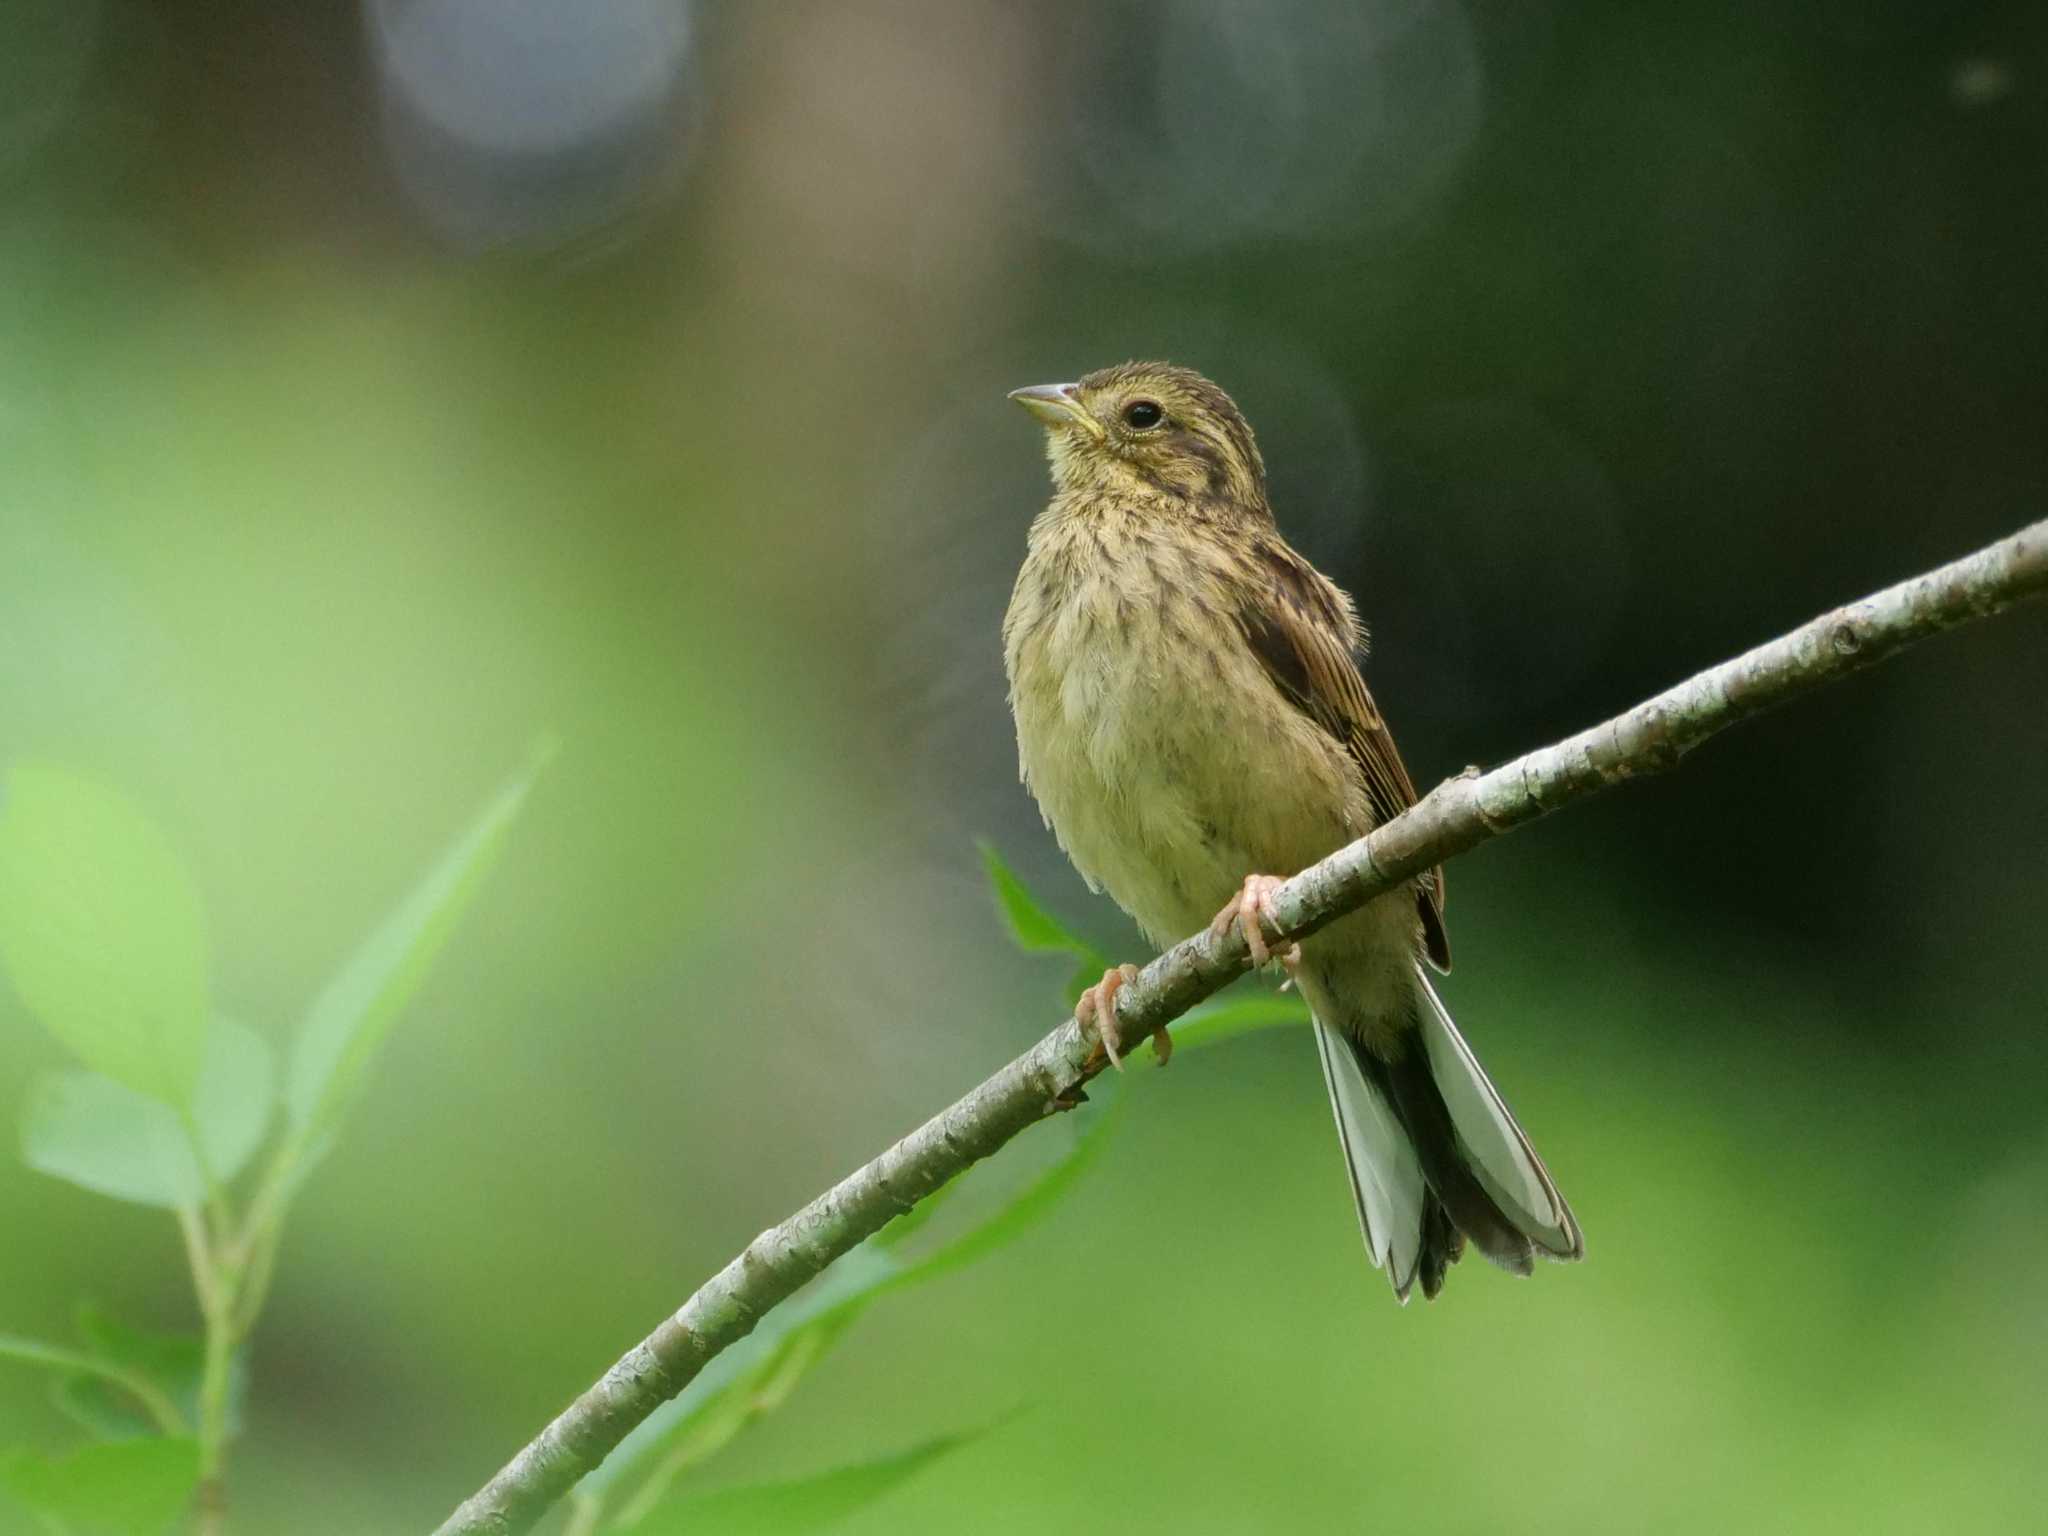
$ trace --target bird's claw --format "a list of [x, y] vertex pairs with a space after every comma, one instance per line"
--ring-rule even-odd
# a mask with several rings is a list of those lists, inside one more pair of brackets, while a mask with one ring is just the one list
[[1106, 969], [1098, 983], [1084, 991], [1077, 1003], [1074, 1016], [1085, 1032], [1092, 1029], [1096, 1042], [1096, 1054], [1105, 1056], [1115, 1069], [1122, 1071], [1122, 1058], [1115, 1040], [1117, 1030], [1114, 1009], [1115, 997], [1124, 985], [1138, 975], [1138, 968], [1130, 963]]
[[1253, 966], [1258, 969], [1276, 958], [1292, 975], [1300, 961], [1300, 945], [1290, 942], [1276, 949], [1268, 945], [1262, 930], [1262, 920], [1275, 920], [1274, 895], [1284, 883], [1281, 877], [1255, 873], [1247, 876], [1240, 892], [1220, 910], [1210, 926], [1211, 934], [1221, 939], [1236, 924], [1243, 933]]

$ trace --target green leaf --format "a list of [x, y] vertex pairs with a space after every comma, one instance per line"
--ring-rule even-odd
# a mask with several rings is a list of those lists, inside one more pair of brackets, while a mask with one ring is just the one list
[[[903, 1255], [896, 1223], [840, 1259], [800, 1295], [769, 1313], [749, 1337], [717, 1356], [683, 1393], [645, 1420], [585, 1482], [595, 1491], [615, 1487], [628, 1476], [645, 1471], [645, 1479], [623, 1510], [635, 1518], [661, 1500], [677, 1475], [709, 1458], [762, 1415], [780, 1405], [804, 1373], [824, 1357], [865, 1310], [885, 1294], [963, 1268], [1019, 1236], [1069, 1192], [1097, 1158], [1121, 1118], [1122, 1085], [1097, 1080], [1095, 1110], [1063, 1155], [985, 1218], [923, 1258]], [[950, 1195], [962, 1181], [956, 1180], [923, 1202]]]
[[1311, 1017], [1305, 1003], [1297, 995], [1250, 996], [1205, 1006], [1187, 1014], [1171, 1028], [1175, 1051], [1194, 1049], [1274, 1027], [1306, 1025]]
[[[111, 1197], [159, 1207], [197, 1206], [206, 1196], [206, 1183], [181, 1116], [168, 1105], [94, 1072], [46, 1073], [34, 1082], [21, 1116], [23, 1160], [37, 1170]], [[272, 1051], [259, 1035], [229, 1020], [219, 1020], [211, 1032], [191, 1111], [214, 1179], [231, 1180], [260, 1145], [276, 1099]]]
[[0, 1490], [27, 1509], [67, 1528], [113, 1536], [159, 1536], [187, 1511], [199, 1479], [199, 1451], [196, 1441], [180, 1437], [90, 1445], [66, 1456], [51, 1458], [22, 1447], [0, 1453]]
[[985, 1220], [925, 1257], [899, 1284], [921, 1282], [972, 1264], [1022, 1235], [1069, 1195], [1089, 1169], [1093, 1167], [1121, 1121], [1126, 1100], [1120, 1078], [1091, 1084], [1095, 1112], [1086, 1126], [1077, 1134], [1069, 1151]]
[[[90, 1357], [103, 1374], [74, 1373], [58, 1384], [57, 1405], [73, 1420], [101, 1439], [123, 1439], [160, 1433], [163, 1426], [138, 1404], [133, 1394], [103, 1372], [106, 1367], [151, 1386], [180, 1414], [195, 1423], [199, 1417], [199, 1394], [205, 1366], [205, 1341], [200, 1333], [166, 1333], [134, 1328], [88, 1302], [77, 1307], [76, 1327]], [[248, 1374], [239, 1351], [230, 1367], [225, 1427], [230, 1436], [239, 1433]]]
[[938, 1188], [891, 1221], [870, 1240], [876, 1247], [887, 1250], [898, 1247], [919, 1233], [961, 1187], [961, 1179], [957, 1177]]
[[843, 1466], [805, 1478], [766, 1484], [730, 1487], [706, 1493], [670, 1496], [633, 1525], [614, 1527], [641, 1536], [694, 1536], [711, 1531], [723, 1536], [770, 1536], [822, 1530], [876, 1503], [935, 1462], [989, 1431], [985, 1429], [934, 1438], [893, 1455]]
[[1008, 866], [992, 843], [984, 841], [978, 843], [985, 870], [999, 907], [1019, 947], [1029, 952], [1095, 953], [1095, 949], [1050, 914]]
[[139, 1093], [181, 1106], [188, 1102], [200, 1072], [210, 1020], [204, 914], [196, 888], [169, 841], [144, 812], [117, 792], [51, 764], [21, 761], [12, 768], [0, 808], [0, 959], [26, 1006], [90, 1068]]
[[614, 1487], [629, 1474], [644, 1469], [647, 1478], [625, 1509], [637, 1515], [663, 1494], [675, 1476], [723, 1448], [752, 1421], [784, 1400], [800, 1375], [826, 1353], [843, 1331], [887, 1286], [914, 1265], [873, 1238], [841, 1258], [797, 1297], [770, 1312], [746, 1338], [717, 1355], [680, 1395], [648, 1416], [584, 1482], [595, 1492]]
[[469, 905], [553, 747], [545, 743], [536, 747], [527, 766], [500, 789], [483, 811], [341, 968], [314, 1002], [299, 1037], [290, 1069], [286, 1101], [295, 1126], [316, 1140], [332, 1132], [361, 1085], [371, 1061]]
[[58, 1405], [70, 1413], [70, 1392], [77, 1384], [88, 1384], [95, 1389], [86, 1400], [93, 1412], [85, 1427], [112, 1440], [176, 1429], [180, 1424], [178, 1409], [156, 1383], [120, 1364], [89, 1352], [14, 1335], [0, 1335], [0, 1358], [63, 1373], [58, 1383]]
[[52, 1402], [63, 1415], [97, 1441], [110, 1442], [152, 1438], [164, 1433], [165, 1426], [154, 1419], [133, 1397], [116, 1384], [101, 1376], [79, 1373], [60, 1378], [53, 1387]]
[[205, 1338], [197, 1332], [166, 1333], [136, 1328], [117, 1319], [93, 1302], [81, 1302], [76, 1309], [75, 1324], [80, 1336], [95, 1357], [123, 1367], [159, 1384], [173, 1397], [193, 1398], [197, 1391], [204, 1371]]
[[977, 844], [999, 910], [1019, 948], [1031, 953], [1057, 953], [1074, 957], [1076, 964], [1065, 987], [1065, 1000], [1071, 1006], [1086, 988], [1098, 981], [1109, 962], [1100, 950], [1067, 928], [1044, 907], [1001, 858], [994, 845], [984, 840]]

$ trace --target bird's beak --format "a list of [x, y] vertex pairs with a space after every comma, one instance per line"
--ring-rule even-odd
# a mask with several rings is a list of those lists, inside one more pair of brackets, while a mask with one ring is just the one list
[[1048, 427], [1081, 427], [1097, 437], [1102, 436], [1101, 429], [1079, 401], [1078, 386], [1073, 383], [1030, 386], [1011, 391], [1007, 397], [1028, 411]]

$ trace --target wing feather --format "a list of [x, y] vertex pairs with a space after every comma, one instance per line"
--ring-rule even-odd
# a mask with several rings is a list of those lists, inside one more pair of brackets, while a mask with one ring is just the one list
[[[1348, 598], [1278, 539], [1260, 545], [1260, 569], [1268, 579], [1263, 601], [1243, 602], [1237, 615], [1239, 625], [1270, 678], [1287, 699], [1344, 746], [1357, 767], [1379, 825], [1415, 804], [1418, 796], [1389, 731], [1361, 676], [1355, 656], [1363, 640]], [[1418, 902], [1429, 960], [1441, 972], [1450, 969], [1450, 955], [1444, 921], [1444, 876], [1440, 866], [1419, 881]]]

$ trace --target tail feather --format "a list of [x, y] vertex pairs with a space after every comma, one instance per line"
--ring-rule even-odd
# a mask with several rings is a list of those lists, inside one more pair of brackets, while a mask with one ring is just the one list
[[1432, 1076], [1443, 1097], [1469, 1168], [1495, 1204], [1536, 1247], [1555, 1259], [1569, 1261], [1584, 1257], [1583, 1237], [1572, 1212], [1532, 1145], [1448, 1014], [1427, 975], [1418, 967], [1416, 974], [1422, 1001], [1422, 1034]]
[[1426, 1300], [1433, 1300], [1441, 1291], [1448, 1268], [1462, 1257], [1466, 1243], [1466, 1236], [1453, 1222], [1442, 1201], [1432, 1199], [1425, 1214], [1422, 1260], [1418, 1277]]
[[1534, 1267], [1531, 1241], [1497, 1202], [1477, 1174], [1419, 1041], [1408, 1041], [1409, 1051], [1398, 1061], [1383, 1061], [1361, 1046], [1353, 1047], [1362, 1071], [1378, 1076], [1386, 1085], [1386, 1091], [1414, 1147], [1428, 1185], [1454, 1225], [1492, 1262], [1516, 1274], [1529, 1275]]
[[1416, 1153], [1383, 1090], [1358, 1068], [1350, 1039], [1326, 1022], [1318, 1009], [1313, 1026], [1364, 1240], [1372, 1263], [1386, 1271], [1398, 1297], [1404, 1301], [1422, 1263], [1429, 1192]]
[[1310, 987], [1317, 1043], [1369, 1256], [1404, 1303], [1416, 1283], [1433, 1299], [1468, 1239], [1493, 1262], [1516, 1273], [1528, 1274], [1537, 1250], [1559, 1259], [1578, 1259], [1584, 1250], [1577, 1223], [1536, 1154], [1418, 968], [1413, 1027], [1399, 1032], [1405, 1050], [1388, 1060], [1364, 1045], [1358, 1031], [1342, 1027], [1332, 1000]]

